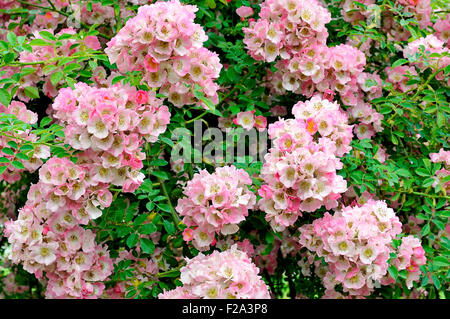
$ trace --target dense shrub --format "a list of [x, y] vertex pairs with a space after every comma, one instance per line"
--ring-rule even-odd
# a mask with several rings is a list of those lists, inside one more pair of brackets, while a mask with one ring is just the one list
[[431, 0], [231, 0], [171, 1], [124, 0], [9, 0], [0, 2], [0, 297], [5, 298], [440, 298], [449, 298], [449, 248], [450, 152], [449, 148], [450, 14], [446, 1]]

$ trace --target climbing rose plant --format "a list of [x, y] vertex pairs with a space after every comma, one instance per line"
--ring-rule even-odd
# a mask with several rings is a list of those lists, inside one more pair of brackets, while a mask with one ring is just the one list
[[264, 298], [381, 298], [386, 299], [449, 298], [450, 250], [450, 155], [449, 142], [450, 112], [450, 13], [444, 0], [263, 0], [149, 0], [9, 0], [0, 2], [0, 298], [137, 298], [141, 299]]

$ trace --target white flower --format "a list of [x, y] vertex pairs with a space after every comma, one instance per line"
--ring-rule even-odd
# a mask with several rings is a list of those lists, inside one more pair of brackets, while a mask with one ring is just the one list
[[88, 132], [96, 137], [100, 139], [106, 138], [108, 136], [109, 132], [107, 127], [100, 117], [95, 117], [89, 123], [87, 127]]
[[32, 253], [31, 253], [35, 261], [41, 264], [47, 265], [47, 266], [54, 262], [56, 259], [56, 252], [58, 248], [58, 243], [54, 242], [50, 242], [52, 243], [42, 243], [41, 245], [32, 247], [31, 249]]

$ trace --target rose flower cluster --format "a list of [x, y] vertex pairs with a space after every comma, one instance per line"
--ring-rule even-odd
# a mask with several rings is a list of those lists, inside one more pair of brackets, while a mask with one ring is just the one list
[[444, 190], [446, 194], [450, 194], [450, 180], [444, 181], [450, 174], [450, 151], [445, 151], [444, 149], [440, 149], [438, 153], [431, 153], [430, 156], [431, 162], [438, 163], [443, 163], [444, 167], [436, 172], [435, 181], [432, 186], [435, 187], [439, 185], [440, 185], [443, 190]]
[[[395, 252], [391, 242], [401, 231], [402, 225], [392, 209], [388, 207], [384, 201], [369, 200], [366, 204], [359, 207], [346, 207], [332, 215], [326, 213], [323, 218], [314, 220], [312, 224], [303, 225], [299, 228], [301, 245], [321, 257], [328, 263], [327, 272], [322, 280], [326, 289], [333, 291], [336, 285], [342, 285], [343, 291], [352, 296], [367, 296], [373, 291], [374, 285], [380, 282], [386, 285], [387, 272], [389, 264], [390, 253]], [[417, 249], [418, 259], [423, 257]], [[405, 256], [407, 265], [410, 258]], [[413, 266], [410, 271], [417, 271]], [[420, 259], [417, 264], [423, 264]]]
[[370, 100], [381, 96], [381, 79], [379, 75], [363, 72], [365, 57], [361, 51], [351, 46], [342, 44], [336, 47], [316, 46], [305, 50], [305, 54], [297, 56], [290, 60], [279, 60], [275, 66], [279, 69], [270, 78], [273, 83], [273, 89], [276, 94], [285, 94], [286, 90], [309, 97], [320, 92], [324, 98], [331, 99], [338, 93], [343, 104], [350, 106], [347, 111], [349, 115], [349, 119], [352, 123], [358, 121], [354, 128], [355, 133], [359, 139], [370, 138], [376, 133], [382, 130], [381, 121], [383, 116], [374, 109], [369, 104], [364, 102], [364, 97]]
[[112, 194], [107, 190], [108, 185], [96, 182], [92, 178], [93, 170], [92, 165], [86, 164], [77, 165], [66, 158], [59, 158], [51, 157], [39, 170], [40, 181], [30, 187], [25, 206], [19, 210], [18, 218], [14, 221], [8, 221], [5, 225], [5, 235], [12, 246], [11, 259], [13, 263], [22, 263], [25, 270], [34, 274], [38, 278], [42, 278], [44, 274], [48, 280], [46, 297], [51, 298], [71, 297], [76, 298], [95, 298], [102, 294], [105, 285], [100, 281], [105, 280], [112, 272], [113, 266], [106, 247], [96, 244], [94, 233], [79, 226], [87, 224], [89, 220], [98, 218], [102, 213], [101, 209], [110, 206], [112, 199]]
[[[313, 46], [304, 50], [304, 53], [289, 60], [281, 60], [276, 63], [278, 70], [273, 76], [275, 91], [279, 94], [284, 94], [285, 90], [311, 97], [315, 93], [320, 92], [327, 98], [332, 98], [338, 93], [343, 104], [353, 107], [358, 107], [365, 104], [364, 99], [370, 100], [381, 96], [381, 77], [377, 74], [371, 74], [363, 72], [366, 61], [364, 54], [359, 50], [349, 45], [342, 44], [338, 46], [329, 48], [325, 45], [317, 46]], [[354, 118], [363, 121], [362, 117], [378, 113], [368, 105], [368, 110], [360, 117]]]
[[223, 252], [214, 251], [211, 255], [200, 254], [192, 259], [187, 259], [187, 265], [181, 268], [181, 274], [180, 279], [184, 286], [159, 294], [159, 299], [211, 299], [215, 298], [224, 299], [269, 299], [270, 295], [267, 286], [258, 274], [259, 270], [252, 262], [245, 252], [238, 250], [235, 244], [231, 248]]
[[410, 79], [409, 77], [416, 76], [417, 72], [415, 68], [411, 66], [407, 66], [403, 65], [405, 66], [387, 67], [385, 70], [387, 74], [387, 81], [393, 84], [394, 89], [401, 92], [408, 92], [413, 90], [417, 88], [417, 84], [407, 84]]
[[[431, 34], [423, 37], [409, 43], [407, 47], [403, 50], [403, 54], [405, 58], [415, 57], [415, 55], [418, 55], [418, 59], [412, 64], [417, 66], [421, 72], [430, 67], [432, 68], [433, 72], [437, 72], [439, 70], [443, 70], [435, 76], [438, 80], [442, 81], [446, 78], [444, 70], [450, 63], [450, 57], [447, 55], [450, 53], [449, 49], [445, 46], [445, 42], [441, 40]], [[443, 56], [435, 56], [431, 57], [432, 54], [437, 54]], [[421, 52], [423, 47], [424, 51]]]
[[436, 21], [433, 27], [435, 31], [434, 35], [440, 39], [442, 41], [447, 44], [447, 48], [448, 47], [450, 46], [450, 14], [446, 14], [448, 15]]
[[397, 249], [397, 258], [393, 262], [394, 266], [400, 271], [406, 269], [407, 273], [406, 284], [409, 289], [411, 289], [413, 285], [413, 281], [419, 281], [421, 272], [418, 266], [424, 265], [426, 262], [425, 252], [423, 248], [419, 239], [411, 235], [407, 236], [408, 237], [403, 237], [400, 245]]
[[[3, 151], [1, 156], [8, 159], [7, 168], [0, 176], [0, 181], [4, 180], [9, 183], [13, 183], [21, 179], [21, 174], [25, 171], [34, 172], [43, 164], [42, 159], [47, 159], [50, 155], [50, 147], [43, 145], [34, 145], [34, 149], [32, 155], [29, 159], [16, 158], [16, 154], [20, 151], [11, 148], [8, 142], [13, 142], [15, 143], [21, 140], [32, 142], [37, 141], [37, 136], [31, 133], [29, 129], [22, 131], [13, 131], [7, 132], [6, 136], [0, 135], [0, 147]], [[0, 104], [0, 112], [3, 114], [11, 114], [21, 121], [28, 124], [34, 124], [37, 122], [38, 118], [37, 114], [27, 109], [24, 103], [13, 101], [7, 108]], [[24, 170], [12, 165], [12, 161], [18, 161], [24, 166]], [[6, 153], [5, 149], [11, 150], [12, 154]]]
[[346, 116], [340, 111], [338, 105], [314, 96], [310, 101], [297, 103], [294, 107], [295, 119], [281, 120], [269, 125], [269, 136], [273, 141], [274, 146], [265, 157], [265, 162], [261, 170], [261, 176], [266, 184], [260, 188], [259, 193], [262, 198], [259, 202], [259, 208], [266, 213], [266, 219], [275, 231], [282, 231], [287, 227], [293, 225], [302, 212], [313, 212], [324, 205], [329, 209], [337, 207], [337, 200], [347, 188], [347, 182], [335, 172], [343, 167], [337, 155], [346, 154], [350, 149], [349, 145], [352, 137], [351, 127], [344, 122], [333, 122], [333, 119], [346, 120]]
[[[250, 22], [250, 27], [243, 29], [246, 35], [244, 41], [251, 56], [256, 59], [270, 62], [275, 61], [278, 55], [281, 59], [274, 64], [278, 71], [268, 76], [272, 91], [278, 94], [284, 94], [289, 91], [309, 97], [320, 92], [324, 97], [332, 100], [337, 93], [343, 104], [359, 109], [356, 113], [361, 116], [349, 118], [352, 122], [359, 120], [359, 124], [355, 126], [355, 133], [359, 139], [369, 138], [377, 132], [381, 131], [381, 120], [382, 116], [369, 105], [364, 102], [365, 98], [369, 101], [382, 95], [381, 77], [376, 73], [372, 74], [364, 72], [366, 61], [364, 53], [355, 47], [346, 44], [342, 44], [334, 47], [327, 47], [326, 42], [328, 35], [325, 26], [331, 19], [330, 13], [316, 1], [302, 1], [296, 0], [280, 1], [274, 0], [265, 2], [261, 5], [260, 20]], [[290, 30], [287, 34], [285, 29]], [[363, 109], [364, 113], [359, 113]]]
[[303, 1], [293, 0], [266, 0], [261, 5], [261, 10], [259, 14], [260, 19], [256, 21], [251, 21], [248, 28], [243, 28], [245, 35], [244, 41], [252, 57], [257, 60], [263, 60], [269, 62], [273, 62], [279, 55], [284, 59], [290, 59], [312, 46], [325, 43], [328, 35], [325, 25], [331, 21], [331, 16], [328, 10], [323, 7], [317, 0], [307, 0]]
[[[254, 115], [255, 111], [253, 110], [254, 111], [239, 112], [236, 117], [231, 121], [235, 124], [242, 127], [247, 130], [251, 130], [252, 128], [256, 128], [257, 130], [261, 132], [265, 130], [267, 126], [267, 118], [261, 115], [256, 116]], [[219, 118], [219, 125], [225, 121], [221, 118]]]
[[292, 107], [292, 112], [296, 119], [301, 119], [305, 121], [312, 132], [317, 131], [322, 138], [327, 138], [334, 142], [336, 149], [334, 153], [336, 156], [341, 157], [351, 150], [350, 144], [353, 136], [352, 131], [352, 126], [348, 125], [348, 117], [346, 113], [341, 110], [337, 102], [331, 102], [327, 99], [323, 99], [318, 94], [305, 102], [300, 101]]
[[67, 88], [61, 89], [53, 105], [55, 112], [54, 117], [62, 122], [66, 127], [66, 142], [78, 150], [89, 150], [96, 153], [92, 160], [96, 162], [93, 179], [98, 182], [122, 186], [125, 192], [133, 192], [142, 183], [144, 176], [140, 171], [143, 166], [142, 160], [146, 158], [140, 147], [145, 142], [155, 142], [160, 134], [164, 132], [170, 120], [170, 113], [167, 106], [162, 105], [162, 101], [155, 97], [155, 92], [138, 91], [131, 87], [124, 87], [118, 84], [107, 88], [99, 88], [91, 87], [83, 83], [76, 83], [75, 89]]
[[108, 44], [105, 50], [111, 63], [116, 63], [120, 72], [124, 73], [137, 70], [142, 71], [144, 80], [151, 88], [160, 88], [159, 92], [167, 96], [169, 101], [178, 107], [188, 104], [201, 103], [194, 95], [194, 88], [198, 85], [204, 95], [214, 103], [218, 103], [218, 97], [217, 93], [218, 85], [213, 82], [218, 77], [222, 67], [217, 54], [202, 47], [207, 37], [202, 27], [194, 22], [197, 6], [183, 5], [177, 0], [167, 1], [162, 1], [149, 5], [139, 7], [137, 16], [128, 20], [126, 24]]
[[252, 180], [244, 169], [237, 169], [233, 166], [217, 167], [215, 172], [211, 174], [204, 170], [194, 175], [193, 179], [189, 181], [184, 189], [183, 194], [187, 196], [178, 200], [178, 204], [175, 210], [183, 217], [183, 222], [188, 228], [184, 229], [183, 237], [185, 241], [193, 240], [193, 246], [200, 250], [207, 250], [211, 244], [215, 243], [215, 233], [226, 235], [236, 233], [239, 229], [238, 224], [248, 216], [248, 211], [254, 208], [256, 201], [256, 196], [249, 190]]

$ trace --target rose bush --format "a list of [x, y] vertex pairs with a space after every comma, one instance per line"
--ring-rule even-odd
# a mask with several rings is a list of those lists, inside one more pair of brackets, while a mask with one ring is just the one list
[[449, 207], [450, 193], [449, 104], [450, 88], [450, 15], [446, 1], [437, 0], [200, 0], [119, 0], [9, 0], [0, 2], [0, 298], [334, 298], [449, 298], [450, 240]]

